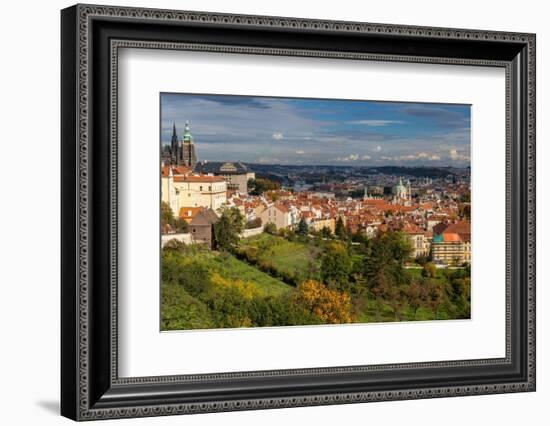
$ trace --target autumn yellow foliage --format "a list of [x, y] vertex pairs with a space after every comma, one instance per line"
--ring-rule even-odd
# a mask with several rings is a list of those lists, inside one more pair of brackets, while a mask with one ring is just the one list
[[253, 283], [240, 280], [226, 279], [216, 272], [212, 274], [211, 278], [211, 282], [214, 286], [218, 286], [224, 288], [232, 288], [238, 291], [242, 297], [248, 300], [251, 300], [260, 295], [260, 294], [257, 288]]
[[321, 319], [325, 323], [336, 324], [349, 323], [354, 321], [352, 313], [351, 299], [349, 294], [330, 289], [320, 282], [313, 280], [308, 280], [301, 283], [298, 287], [294, 297], [297, 303], [309, 310]]

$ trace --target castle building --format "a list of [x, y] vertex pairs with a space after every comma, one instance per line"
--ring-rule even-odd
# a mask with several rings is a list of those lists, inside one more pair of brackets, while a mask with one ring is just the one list
[[161, 184], [161, 189], [162, 201], [167, 203], [172, 209], [174, 216], [181, 217], [182, 209], [199, 207], [216, 210], [227, 202], [226, 192], [227, 190], [227, 183], [222, 177], [193, 173], [190, 168], [182, 166], [177, 167], [167, 166], [162, 167]]
[[235, 190], [244, 194], [248, 193], [247, 185], [249, 179], [255, 179], [255, 173], [249, 170], [246, 165], [239, 162], [211, 162], [203, 161], [196, 164], [195, 171], [199, 173], [223, 177], [227, 182], [228, 190]]
[[163, 150], [162, 157], [163, 162], [165, 165], [178, 166], [185, 166], [193, 169], [197, 162], [197, 157], [193, 137], [190, 131], [189, 123], [185, 122], [184, 134], [181, 140], [178, 140], [175, 123], [173, 125], [173, 131], [170, 145], [166, 145]]

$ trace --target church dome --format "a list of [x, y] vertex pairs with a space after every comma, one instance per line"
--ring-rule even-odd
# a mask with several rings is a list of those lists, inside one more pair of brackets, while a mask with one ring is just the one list
[[392, 188], [392, 190], [393, 194], [397, 196], [399, 198], [405, 198], [407, 195], [407, 190], [405, 186], [404, 186], [401, 178], [400, 177], [399, 183]]

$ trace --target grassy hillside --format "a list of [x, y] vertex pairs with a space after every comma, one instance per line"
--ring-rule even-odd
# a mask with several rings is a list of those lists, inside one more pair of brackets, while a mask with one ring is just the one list
[[249, 262], [254, 264], [259, 268], [272, 274], [281, 276], [287, 282], [292, 282], [295, 284], [308, 278], [319, 279], [319, 262], [317, 259], [318, 255], [321, 250], [313, 245], [296, 241], [289, 241], [286, 239], [278, 236], [274, 236], [266, 233], [243, 239], [237, 252]]

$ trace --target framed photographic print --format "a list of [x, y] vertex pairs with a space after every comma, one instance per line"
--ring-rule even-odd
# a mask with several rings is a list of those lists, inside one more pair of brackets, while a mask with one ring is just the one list
[[77, 420], [132, 417], [528, 391], [535, 391], [535, 36], [531, 34], [84, 5], [62, 10], [62, 313], [62, 415]]

